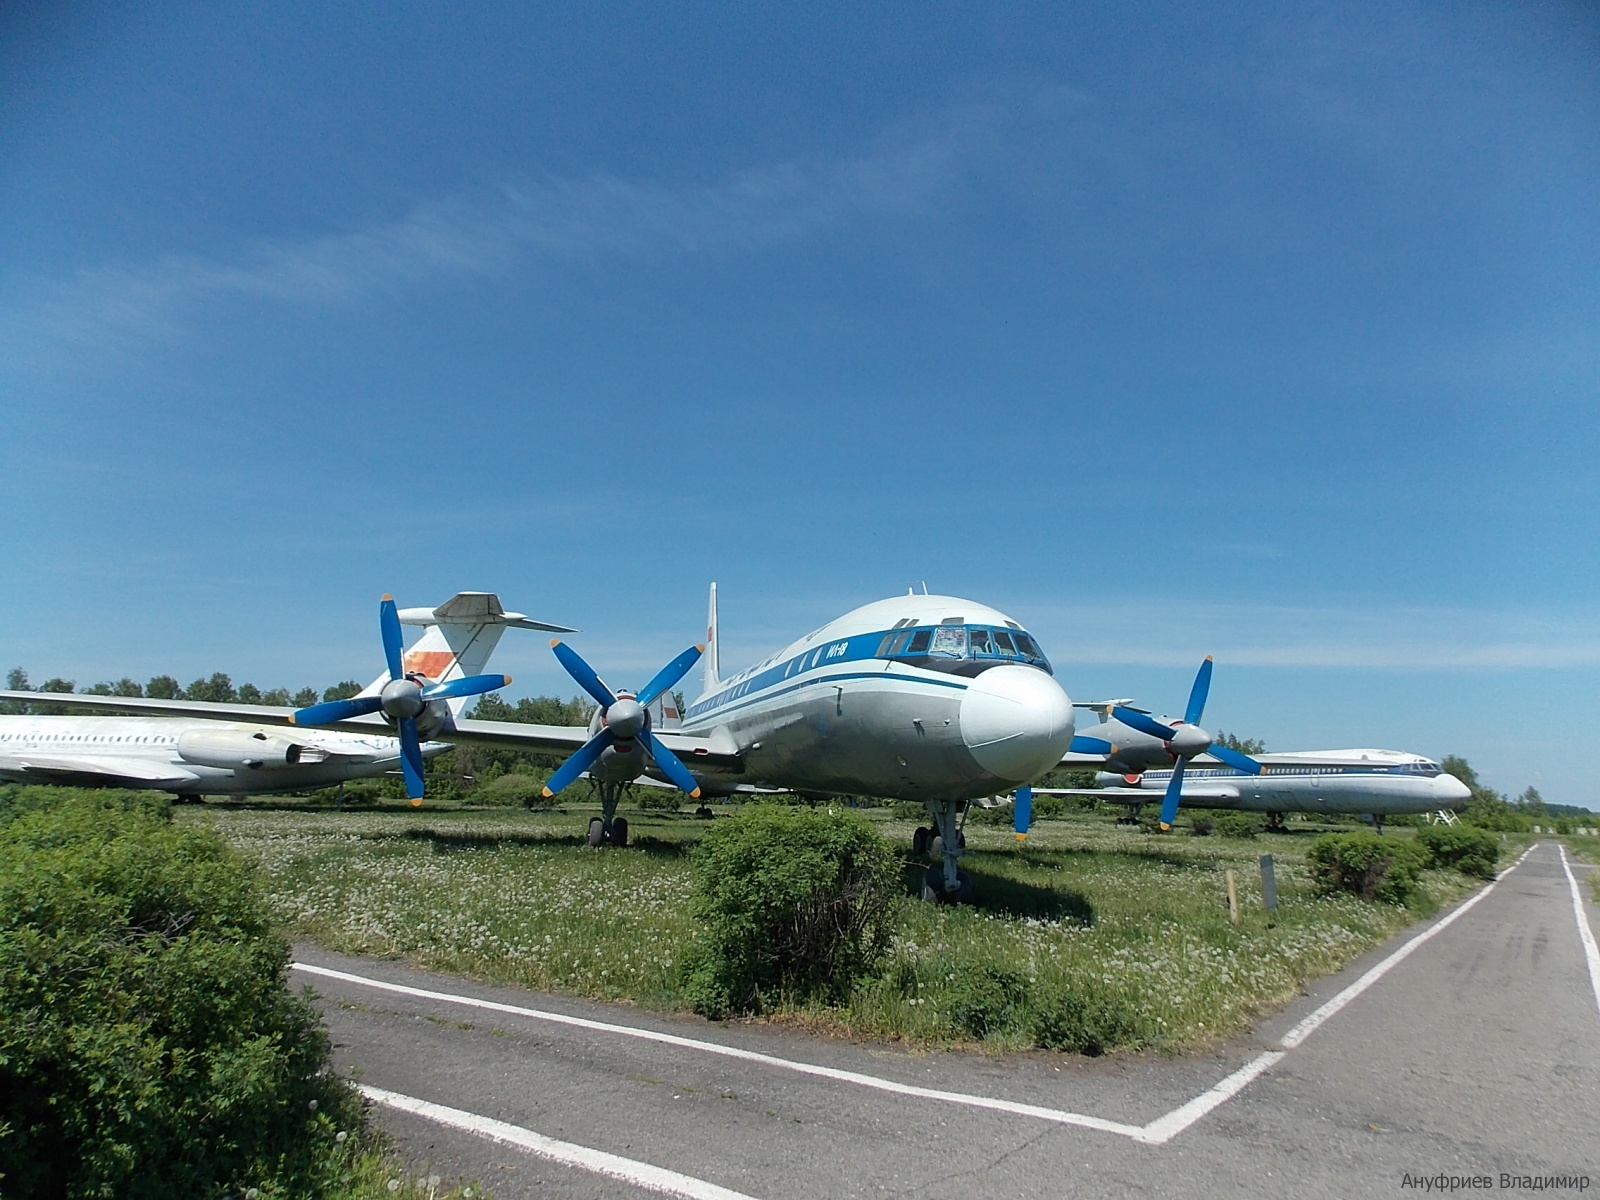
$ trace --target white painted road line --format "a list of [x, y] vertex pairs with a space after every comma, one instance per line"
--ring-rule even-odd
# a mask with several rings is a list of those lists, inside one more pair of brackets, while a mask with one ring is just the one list
[[297, 962], [291, 969], [398, 994], [498, 1012], [671, 1045], [893, 1093], [1020, 1115], [1144, 1140], [1144, 1128], [1059, 1109], [911, 1085], [879, 1077], [787, 1059], [725, 1045], [623, 1025], [607, 1023], [466, 996], [411, 987]]
[[1145, 1126], [1139, 1139], [1147, 1144], [1160, 1145], [1176, 1136], [1241, 1091], [1262, 1073], [1286, 1056], [1284, 1051], [1264, 1053], [1204, 1093], [1166, 1115]]
[[1569, 864], [1563, 844], [1560, 848], [1562, 865], [1568, 880], [1580, 936], [1584, 948], [1590, 980], [1598, 1008], [1600, 1008], [1600, 948], [1590, 925], [1579, 886]]
[[1530, 846], [1511, 867], [1497, 876], [1496, 880], [1447, 916], [1406, 943], [1293, 1027], [1280, 1042], [1286, 1050], [1296, 1048], [1322, 1025], [1376, 983], [1394, 967], [1422, 945], [1442, 931], [1487, 897], [1503, 879], [1519, 866], [1535, 848]]
[[560, 1141], [515, 1125], [408, 1096], [365, 1085], [358, 1085], [363, 1095], [378, 1104], [527, 1151], [540, 1158], [618, 1180], [649, 1191], [686, 1200], [755, 1200], [749, 1196], [691, 1176], [571, 1143]]

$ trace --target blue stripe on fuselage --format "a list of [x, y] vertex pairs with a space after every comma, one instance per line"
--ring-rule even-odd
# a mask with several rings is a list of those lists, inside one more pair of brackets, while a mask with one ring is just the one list
[[[856, 672], [807, 677], [805, 673], [849, 663], [877, 659], [877, 650], [890, 630], [878, 630], [820, 643], [802, 653], [752, 673], [742, 673], [716, 694], [688, 706], [683, 719], [686, 728], [713, 714], [724, 716], [737, 701], [751, 696], [751, 703], [835, 679], [888, 678], [963, 690], [968, 686], [964, 680], [887, 672]], [[778, 691], [767, 690], [790, 680], [793, 684]], [[747, 704], [736, 704], [737, 709], [746, 708]]]

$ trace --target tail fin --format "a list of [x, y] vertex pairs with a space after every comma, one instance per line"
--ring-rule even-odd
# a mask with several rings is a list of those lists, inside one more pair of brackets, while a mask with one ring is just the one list
[[650, 706], [652, 726], [656, 731], [675, 731], [681, 728], [682, 714], [675, 693], [670, 689], [661, 694]]
[[[520, 628], [563, 633], [577, 632], [568, 628], [532, 620], [522, 614], [505, 612], [496, 593], [461, 592], [436, 608], [408, 608], [399, 610], [400, 623], [425, 627], [422, 637], [403, 654], [403, 669], [439, 683], [481, 673], [506, 628]], [[446, 702], [453, 716], [459, 717], [471, 698], [452, 698]], [[361, 694], [376, 694], [388, 680], [386, 672]]]
[[706, 647], [703, 658], [704, 668], [704, 693], [711, 693], [720, 683], [718, 633], [717, 585], [712, 581], [709, 591]]

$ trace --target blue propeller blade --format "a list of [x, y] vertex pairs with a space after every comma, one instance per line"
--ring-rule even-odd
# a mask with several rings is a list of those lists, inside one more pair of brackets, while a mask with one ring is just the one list
[[1082, 735], [1078, 735], [1073, 737], [1069, 747], [1069, 752], [1083, 754], [1109, 754], [1113, 748], [1111, 743], [1099, 738]]
[[551, 641], [552, 650], [565, 669], [603, 709], [608, 709], [617, 699], [578, 653], [558, 639]]
[[1121, 706], [1115, 706], [1112, 711], [1113, 717], [1129, 727], [1166, 742], [1171, 740], [1175, 733], [1173, 729], [1154, 720], [1146, 714]]
[[479, 694], [507, 686], [512, 682], [511, 677], [497, 674], [486, 674], [466, 677], [445, 683], [435, 684], [423, 690], [422, 697], [426, 701], [464, 697]]
[[701, 656], [704, 646], [696, 645], [686, 650], [662, 668], [637, 697], [638, 703], [643, 707], [647, 707], [664, 692], [678, 682]]
[[1185, 724], [1196, 725], [1200, 723], [1208, 695], [1214, 663], [1212, 656], [1208, 655], [1202, 664], [1194, 681], [1185, 714]]
[[1019, 839], [1025, 837], [1031, 826], [1033, 793], [1031, 787], [1023, 786], [1016, 790], [1013, 803], [1014, 817], [1014, 831]]
[[312, 726], [330, 724], [375, 712], [381, 708], [382, 701], [378, 695], [322, 703], [299, 709], [291, 715], [290, 722], [297, 725]]
[[1240, 752], [1213, 744], [1208, 750], [1209, 754], [1230, 766], [1251, 775], [1259, 775], [1262, 771], [1262, 765], [1253, 758]]
[[674, 753], [653, 736], [648, 730], [643, 730], [639, 735], [639, 739], [654, 760], [657, 766], [679, 788], [693, 798], [700, 798], [701, 790], [694, 778]]
[[543, 796], [547, 798], [555, 795], [574, 781], [592, 766], [606, 747], [612, 744], [613, 737], [608, 729], [602, 728], [599, 732], [569, 757], [548, 780], [543, 790]]
[[1175, 820], [1180, 805], [1185, 762], [1180, 758], [1175, 767], [1164, 797], [1159, 819], [1163, 828], [1170, 828]]
[[401, 749], [401, 763], [408, 795], [415, 801], [424, 795], [424, 780], [423, 776], [424, 762], [414, 719], [407, 718], [398, 721], [398, 730]]
[[402, 678], [404, 673], [402, 663], [403, 636], [396, 605], [391, 595], [385, 593], [380, 604], [380, 626], [386, 662], [392, 681]]

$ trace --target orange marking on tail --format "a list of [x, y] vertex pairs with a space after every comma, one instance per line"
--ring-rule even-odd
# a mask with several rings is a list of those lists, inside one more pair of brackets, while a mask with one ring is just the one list
[[404, 667], [407, 672], [422, 674], [432, 679], [439, 679], [448, 671], [455, 661], [455, 654], [450, 651], [424, 651], [412, 650], [404, 655]]

